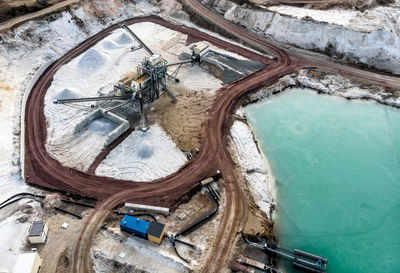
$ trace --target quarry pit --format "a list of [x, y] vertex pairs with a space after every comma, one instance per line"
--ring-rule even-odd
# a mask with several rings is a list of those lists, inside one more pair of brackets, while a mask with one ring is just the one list
[[[0, 230], [10, 235], [3, 239], [0, 251], [0, 272], [13, 272], [28, 255], [41, 263], [40, 272], [269, 272], [286, 272], [287, 266], [268, 251], [293, 255], [277, 246], [282, 236], [275, 226], [281, 208], [279, 188], [281, 182], [274, 177], [275, 171], [247, 115], [246, 106], [276, 95], [291, 88], [308, 88], [318, 93], [358, 101], [369, 100], [395, 109], [400, 107], [400, 86], [397, 51], [393, 49], [399, 38], [395, 25], [398, 1], [359, 3], [338, 1], [330, 5], [317, 1], [291, 4], [296, 1], [182, 1], [53, 1], [39, 10], [27, 10], [28, 17], [16, 16], [3, 24], [4, 30], [0, 34], [0, 92], [4, 94], [1, 105], [4, 159], [0, 163], [4, 202], [0, 204]], [[299, 265], [326, 272], [326, 257], [312, 249], [300, 255], [294, 250], [294, 268]], [[44, 241], [35, 245], [30, 238], [33, 225], [44, 222], [46, 227], [41, 234]], [[308, 27], [317, 33], [308, 33], [301, 42], [295, 28], [277, 28], [295, 22], [299, 32]], [[340, 34], [335, 42], [328, 32], [328, 41], [318, 38], [325, 28]], [[375, 21], [380, 15], [389, 23], [382, 27]], [[377, 36], [392, 42], [379, 47]], [[334, 21], [338, 12], [343, 12], [347, 19]], [[372, 50], [376, 55], [365, 55]]]

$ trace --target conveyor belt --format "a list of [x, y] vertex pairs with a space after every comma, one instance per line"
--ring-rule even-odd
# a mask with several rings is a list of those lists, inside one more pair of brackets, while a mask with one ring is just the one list
[[131, 30], [126, 24], [121, 24], [121, 28], [125, 29], [132, 37], [137, 40], [150, 55], [154, 55], [154, 54], [149, 47], [147, 47], [141, 39], [132, 31]]
[[99, 97], [89, 97], [83, 98], [65, 99], [61, 99], [53, 101], [54, 104], [63, 104], [81, 102], [97, 101], [112, 100], [126, 100], [131, 98], [131, 96], [103, 96]]

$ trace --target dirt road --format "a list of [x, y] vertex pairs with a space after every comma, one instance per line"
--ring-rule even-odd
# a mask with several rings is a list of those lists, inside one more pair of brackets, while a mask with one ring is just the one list
[[0, 32], [16, 26], [21, 24], [25, 22], [54, 12], [75, 3], [80, 2], [80, 0], [67, 0], [53, 5], [49, 7], [43, 9], [39, 11], [28, 14], [23, 15], [9, 20], [1, 23], [0, 26]]
[[298, 50], [294, 51], [289, 47], [289, 49], [285, 49], [276, 42], [268, 40], [268, 41], [260, 39], [247, 30], [226, 20], [218, 14], [207, 8], [200, 3], [200, 1], [194, 0], [182, 0], [185, 4], [185, 6], [189, 8], [195, 13], [211, 23], [221, 28], [228, 33], [236, 37], [262, 52], [270, 53], [276, 56], [280, 59], [284, 56], [288, 59], [301, 63], [301, 67], [315, 66], [322, 70], [343, 75], [367, 83], [380, 85], [382, 86], [400, 89], [400, 77], [377, 73], [338, 63], [334, 59], [307, 51], [302, 52]]
[[[278, 57], [278, 62], [265, 69], [262, 73], [266, 82], [273, 82], [281, 76], [288, 73], [296, 68], [305, 67], [316, 67], [323, 71], [336, 73], [342, 75], [369, 83], [400, 89], [400, 78], [371, 72], [333, 62], [331, 59], [311, 54], [313, 53], [302, 54], [297, 51], [293, 53], [278, 47], [278, 45], [257, 38], [243, 28], [233, 24], [202, 5], [198, 0], [183, 0], [186, 7], [190, 8], [193, 12], [202, 17], [210, 23], [222, 28], [226, 32], [236, 37], [262, 52], [273, 55]], [[208, 262], [204, 272], [220, 272], [224, 265], [227, 264], [230, 253], [229, 251], [233, 244], [235, 236], [239, 228], [240, 223], [239, 219], [242, 215], [243, 211], [240, 191], [231, 166], [228, 166], [229, 156], [221, 161], [220, 166], [226, 166], [222, 172], [225, 176], [230, 176], [227, 180], [227, 200], [232, 201], [227, 204], [227, 209], [224, 220], [216, 240], [219, 244], [214, 246], [212, 260]], [[228, 114], [232, 108], [229, 106], [239, 98], [233, 95], [236, 86], [229, 89], [230, 96], [227, 95], [224, 102], [218, 101], [215, 104], [225, 108], [212, 108], [218, 109], [219, 113], [211, 112], [210, 119], [215, 118], [222, 113]], [[220, 136], [215, 136], [217, 140], [223, 140], [226, 132]], [[223, 121], [212, 121], [223, 126]], [[220, 153], [221, 157], [226, 151], [221, 149]], [[243, 89], [238, 93], [243, 94], [246, 89]], [[207, 129], [207, 137], [211, 131]]]
[[187, 34], [192, 38], [205, 40], [251, 59], [268, 64], [264, 69], [222, 88], [211, 109], [205, 125], [206, 135], [199, 155], [170, 176], [150, 183], [139, 183], [96, 176], [64, 167], [48, 155], [45, 148], [46, 130], [43, 103], [44, 96], [55, 72], [63, 65], [99, 41], [119, 26], [112, 26], [79, 45], [61, 58], [44, 73], [33, 88], [27, 102], [25, 117], [26, 124], [25, 161], [25, 173], [27, 182], [54, 189], [96, 198], [100, 201], [97, 208], [90, 217], [73, 246], [72, 272], [90, 272], [91, 268], [88, 264], [90, 247], [98, 227], [110, 209], [125, 201], [172, 207], [177, 205], [183, 196], [195, 188], [199, 180], [215, 173], [219, 169], [225, 182], [227, 202], [225, 214], [216, 238], [217, 244], [213, 246], [211, 258], [203, 272], [219, 272], [227, 262], [233, 242], [245, 212], [245, 207], [240, 188], [234, 172], [232, 162], [225, 148], [227, 131], [227, 117], [236, 101], [246, 92], [275, 81], [282, 76], [304, 66], [317, 66], [322, 70], [327, 70], [371, 81], [378, 84], [400, 87], [400, 78], [372, 73], [323, 60], [290, 53], [280, 49], [277, 46], [255, 38], [245, 30], [230, 23], [210, 11], [194, 0], [186, 0], [185, 3], [210, 22], [219, 26], [262, 51], [271, 53], [278, 57], [278, 61], [272, 61], [253, 52], [220, 40], [191, 28], [173, 25], [156, 17], [135, 18], [127, 21], [128, 24], [144, 21], [150, 21]]
[[150, 183], [139, 183], [96, 176], [64, 167], [48, 155], [45, 146], [47, 129], [45, 125], [44, 108], [44, 96], [55, 72], [63, 65], [99, 41], [119, 26], [115, 25], [84, 42], [69, 52], [48, 68], [33, 88], [27, 102], [25, 115], [26, 125], [25, 131], [26, 139], [25, 173], [27, 182], [53, 189], [64, 191], [95, 198], [100, 201], [98, 207], [89, 218], [74, 245], [72, 272], [89, 272], [88, 259], [90, 246], [98, 227], [110, 209], [123, 202], [127, 201], [172, 207], [179, 203], [183, 196], [190, 192], [203, 177], [214, 175], [219, 168], [226, 183], [228, 203], [226, 216], [223, 223], [229, 231], [229, 236], [224, 236], [224, 228], [218, 236], [228, 243], [221, 245], [224, 253], [235, 234], [237, 226], [243, 216], [243, 211], [240, 190], [237, 185], [230, 158], [225, 151], [223, 137], [226, 133], [225, 118], [229, 113], [234, 103], [244, 90], [251, 90], [266, 83], [266, 76], [273, 75], [277, 78], [283, 71], [278, 71], [281, 66], [253, 52], [220, 40], [190, 28], [174, 25], [155, 17], [129, 19], [128, 24], [144, 21], [150, 21], [176, 30], [189, 35], [192, 40], [206, 40], [216, 45], [267, 65], [265, 69], [247, 77], [220, 90], [205, 126], [207, 134], [199, 155], [173, 175]]

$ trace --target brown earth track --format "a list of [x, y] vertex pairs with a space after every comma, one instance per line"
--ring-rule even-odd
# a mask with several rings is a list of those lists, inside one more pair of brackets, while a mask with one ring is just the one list
[[[199, 177], [205, 176], [209, 169], [213, 171], [219, 168], [225, 181], [227, 205], [226, 206], [225, 215], [216, 239], [218, 245], [214, 251], [216, 255], [211, 256], [214, 261], [225, 260], [227, 254], [236, 235], [237, 227], [244, 215], [245, 206], [242, 198], [241, 191], [236, 179], [231, 160], [225, 149], [225, 138], [227, 130], [226, 124], [227, 116], [233, 107], [235, 103], [244, 92], [252, 90], [265, 84], [271, 83], [284, 74], [289, 73], [295, 70], [295, 66], [289, 66], [290, 61], [282, 55], [282, 60], [286, 62], [284, 66], [279, 62], [275, 62], [262, 70], [232, 84], [224, 87], [220, 90], [212, 108], [209, 113], [209, 117], [205, 123], [206, 136], [200, 152], [199, 156], [191, 162], [188, 168], [193, 169], [200, 170], [199, 176], [195, 176], [191, 171], [180, 170], [173, 176], [179, 178], [182, 173], [187, 174], [185, 177], [193, 187], [197, 182]], [[74, 246], [71, 272], [90, 272], [89, 259], [90, 247], [97, 229], [106, 216], [110, 208], [114, 207], [133, 194], [138, 194], [136, 188], [131, 188], [110, 197], [100, 204], [97, 210], [92, 214], [87, 223], [81, 232], [80, 236]], [[207, 267], [203, 272], [218, 272], [223, 265], [222, 263], [217, 264], [212, 263], [217, 268], [209, 268], [210, 263], [207, 263]], [[168, 193], [164, 186], [167, 181], [163, 181], [163, 190], [151, 192], [156, 199], [161, 192]], [[177, 190], [171, 197], [178, 201], [182, 192]], [[253, 54], [258, 55], [248, 51], [245, 56], [251, 58]], [[268, 64], [269, 60], [263, 58], [258, 60]], [[232, 50], [231, 44], [227, 43], [225, 48]], [[175, 182], [179, 188], [183, 184], [177, 184], [181, 181], [177, 180]]]
[[186, 0], [185, 3], [206, 19], [264, 52], [274, 53], [279, 61], [272, 63], [261, 56], [187, 27], [175, 26], [156, 17], [135, 18], [127, 21], [129, 24], [142, 21], [151, 21], [190, 35], [194, 39], [203, 39], [252, 59], [271, 64], [266, 68], [221, 89], [205, 123], [206, 136], [199, 155], [174, 174], [150, 183], [139, 183], [94, 176], [66, 168], [48, 155], [44, 146], [46, 135], [45, 121], [43, 113], [43, 98], [54, 74], [60, 66], [67, 62], [98, 41], [119, 26], [114, 26], [96, 35], [69, 52], [47, 70], [34, 87], [26, 107], [26, 172], [28, 182], [51, 188], [93, 197], [102, 200], [83, 228], [77, 240], [73, 245], [72, 272], [88, 272], [92, 271], [88, 263], [91, 243], [99, 226], [110, 209], [124, 201], [132, 201], [165, 206], [172, 206], [178, 203], [180, 198], [194, 188], [200, 179], [214, 173], [219, 168], [225, 182], [227, 203], [224, 217], [216, 237], [210, 258], [203, 271], [208, 272], [220, 272], [228, 259], [232, 245], [246, 209], [238, 183], [234, 173], [231, 160], [225, 148], [227, 129], [227, 117], [236, 101], [246, 92], [274, 81], [283, 75], [294, 71], [301, 66], [317, 66], [321, 69], [356, 77], [386, 86], [400, 87], [400, 78], [372, 73], [341, 65], [317, 58], [313, 59], [309, 56], [291, 55], [275, 46], [254, 37], [245, 30], [230, 23], [205, 8], [195, 0]]
[[[272, 82], [276, 80], [281, 76], [290, 72], [300, 67], [315, 66], [323, 71], [327, 71], [345, 75], [357, 79], [357, 80], [399, 89], [400, 87], [400, 78], [392, 76], [379, 74], [336, 63], [329, 59], [318, 56], [308, 55], [290, 52], [279, 47], [274, 43], [265, 41], [255, 37], [248, 31], [226, 20], [202, 5], [198, 0], [182, 0], [184, 6], [192, 10], [196, 15], [201, 17], [210, 23], [217, 26], [227, 33], [236, 37], [262, 52], [274, 55], [278, 57], [278, 62], [273, 64], [262, 72], [265, 79], [264, 85]], [[225, 96], [224, 99], [216, 101], [210, 115], [210, 117], [215, 125], [220, 125], [222, 135], [216, 135], [214, 139], [220, 141], [221, 145], [218, 159], [221, 172], [226, 180], [226, 190], [227, 200], [225, 216], [216, 237], [210, 260], [203, 269], [203, 272], [221, 272], [224, 266], [227, 262], [231, 254], [231, 249], [236, 235], [240, 228], [241, 223], [240, 218], [243, 217], [244, 208], [239, 185], [234, 172], [232, 166], [229, 162], [230, 158], [226, 150], [222, 145], [224, 137], [228, 128], [223, 128], [226, 124], [222, 119], [226, 119], [226, 115], [222, 117], [221, 113], [228, 114], [232, 108], [232, 104], [236, 102], [239, 97], [246, 92], [246, 89], [239, 90], [239, 95], [235, 94], [235, 89], [240, 83], [229, 89], [229, 95]], [[212, 134], [208, 125], [206, 131], [208, 137]], [[252, 88], [244, 86], [242, 88]]]
[[[231, 243], [235, 238], [240, 219], [244, 217], [245, 204], [242, 198], [241, 191], [236, 179], [232, 162], [225, 148], [225, 138], [227, 131], [226, 122], [227, 116], [240, 96], [247, 90], [251, 90], [265, 84], [270, 84], [284, 74], [295, 71], [295, 66], [284, 66], [283, 70], [281, 64], [275, 63], [268, 67], [231, 85], [222, 88], [210, 112], [205, 125], [206, 131], [206, 137], [201, 150], [199, 157], [189, 165], [207, 172], [207, 167], [217, 168], [220, 170], [225, 182], [227, 202], [223, 221], [216, 237], [215, 255], [211, 255], [213, 262], [207, 264], [203, 272], [220, 272], [227, 255], [229, 254]], [[108, 198], [98, 206], [98, 209], [92, 214], [87, 223], [81, 232], [80, 236], [74, 246], [74, 256], [72, 260], [73, 267], [71, 272], [90, 272], [91, 268], [88, 265], [89, 256], [91, 244], [97, 229], [106, 216], [109, 210], [137, 192], [135, 187], [116, 194]], [[197, 183], [196, 177], [189, 172], [185, 178], [193, 184]], [[179, 191], [170, 197], [179, 198]], [[163, 191], [153, 192], [156, 199], [158, 194]], [[214, 263], [214, 261], [223, 261], [220, 263]], [[179, 176], [181, 172], [177, 172], [176, 176]], [[163, 192], [168, 193], [167, 189]]]
[[396, 89], [400, 89], [400, 77], [381, 73], [373, 72], [342, 64], [338, 62], [333, 58], [307, 51], [302, 52], [293, 47], [285, 46], [285, 48], [280, 44], [272, 40], [265, 40], [257, 37], [248, 30], [232, 23], [226, 20], [218, 14], [204, 6], [199, 1], [193, 0], [181, 0], [186, 8], [187, 7], [208, 22], [217, 26], [232, 36], [236, 37], [255, 48], [261, 52], [265, 52], [272, 53], [280, 59], [285, 58], [289, 60], [295, 61], [301, 65], [301, 67], [317, 67], [321, 70], [339, 74], [370, 84], [375, 84]]
[[65, 0], [55, 4], [51, 6], [35, 12], [19, 16], [0, 23], [0, 32], [19, 25], [27, 21], [46, 15], [55, 12], [80, 1], [81, 0]]
[[[229, 227], [229, 230], [234, 230], [241, 215], [237, 214], [237, 210], [231, 208], [241, 201], [240, 188], [231, 188], [238, 185], [229, 180], [235, 179], [229, 156], [224, 151], [224, 143], [222, 139], [226, 132], [225, 123], [226, 117], [235, 102], [244, 90], [250, 90], [265, 84], [266, 79], [264, 74], [269, 70], [268, 66], [262, 70], [225, 87], [220, 91], [205, 125], [207, 134], [199, 155], [174, 174], [150, 183], [139, 183], [96, 176], [64, 167], [57, 161], [49, 156], [45, 148], [46, 131], [44, 112], [44, 97], [54, 74], [60, 67], [99, 41], [119, 26], [115, 25], [84, 42], [69, 52], [48, 68], [32, 89], [26, 105], [26, 112], [25, 145], [26, 149], [25, 164], [26, 182], [53, 189], [95, 198], [101, 201], [95, 211], [89, 218], [73, 247], [72, 272], [91, 272], [88, 262], [91, 244], [98, 227], [106, 216], [109, 210], [124, 201], [128, 201], [159, 205], [170, 207], [180, 202], [181, 198], [192, 190], [202, 178], [215, 174], [217, 169], [221, 169], [222, 175], [227, 183], [228, 211], [232, 217], [225, 218], [224, 225]], [[191, 28], [173, 25], [157, 17], [143, 17], [127, 20], [129, 24], [145, 21], [152, 22], [168, 27], [189, 35], [191, 39], [207, 40], [216, 45], [249, 58], [269, 65], [271, 61], [253, 52], [220, 40]], [[230, 232], [227, 242], [231, 241], [234, 233]], [[273, 63], [269, 68], [276, 70], [277, 64]]]
[[[134, 189], [138, 194], [128, 200], [171, 207], [178, 200], [180, 195], [189, 191], [195, 186], [195, 182], [208, 175], [215, 173], [217, 167], [212, 165], [212, 160], [208, 161], [213, 155], [202, 152], [199, 157], [179, 169], [177, 173], [150, 183], [142, 183], [96, 176], [64, 167], [56, 160], [50, 157], [45, 148], [46, 134], [47, 134], [45, 117], [43, 112], [44, 98], [47, 89], [51, 83], [54, 73], [63, 65], [102, 39], [112, 31], [118, 28], [118, 25], [114, 25], [79, 45], [58, 60], [48, 68], [32, 89], [26, 105], [26, 113], [25, 118], [26, 122], [25, 135], [26, 133], [25, 145], [26, 149], [25, 166], [26, 182], [39, 185], [47, 188], [64, 191], [101, 200], [125, 189]], [[202, 39], [250, 58], [268, 64], [268, 60], [259, 55], [190, 28], [174, 25], [157, 17], [141, 17], [128, 20], [129, 24], [146, 21], [153, 22], [195, 37]], [[151, 197], [161, 196], [161, 192], [165, 195], [156, 199]], [[170, 197], [166, 192], [173, 193]], [[163, 188], [159, 189], [162, 182]]]

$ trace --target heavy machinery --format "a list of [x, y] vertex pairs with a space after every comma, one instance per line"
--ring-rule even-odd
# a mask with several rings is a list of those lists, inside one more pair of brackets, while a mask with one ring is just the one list
[[[139, 46], [130, 48], [133, 51], [143, 48], [148, 53], [149, 57], [147, 57], [133, 70], [125, 74], [119, 82], [114, 85], [114, 96], [106, 96], [66, 99], [60, 99], [52, 102], [56, 104], [65, 104], [95, 101], [109, 101], [118, 100], [123, 102], [110, 108], [103, 110], [103, 113], [113, 110], [125, 105], [139, 103], [141, 116], [140, 129], [145, 132], [148, 128], [144, 111], [144, 105], [153, 102], [158, 99], [161, 93], [166, 92], [172, 102], [176, 102], [176, 98], [167, 86], [167, 77], [179, 82], [177, 75], [182, 65], [189, 63], [200, 63], [203, 57], [208, 51], [208, 44], [201, 47], [196, 46], [192, 48], [191, 58], [173, 63], [169, 63], [158, 54], [155, 54], [125, 23], [120, 26], [129, 33], [139, 44]], [[172, 73], [168, 72], [168, 68], [173, 66], [177, 67]]]

